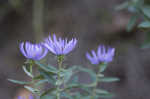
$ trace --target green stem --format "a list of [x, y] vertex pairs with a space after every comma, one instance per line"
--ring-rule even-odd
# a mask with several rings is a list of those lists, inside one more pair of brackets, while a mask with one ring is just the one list
[[92, 94], [91, 99], [96, 99], [94, 98], [96, 94], [96, 92], [95, 91], [97, 87], [98, 83], [98, 75], [100, 72], [101, 66], [99, 66], [98, 72], [96, 74], [96, 80], [95, 85], [92, 91]]
[[95, 92], [96, 88], [98, 84], [97, 77], [96, 78], [96, 83], [92, 91], [92, 94], [91, 99], [96, 99], [94, 98], [96, 93]]
[[[62, 68], [63, 56], [59, 56], [57, 57], [58, 61], [58, 70], [59, 70], [57, 75], [58, 79], [56, 80], [61, 81], [61, 76], [60, 75]], [[56, 86], [57, 88], [56, 99], [60, 99], [60, 88], [61, 84], [57, 84]]]
[[33, 66], [33, 63], [31, 59], [30, 68], [31, 69], [29, 69], [31, 74], [33, 74], [33, 68], [32, 70]]

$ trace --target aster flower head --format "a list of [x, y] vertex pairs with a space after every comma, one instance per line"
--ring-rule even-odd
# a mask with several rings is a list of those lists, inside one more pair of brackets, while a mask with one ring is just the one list
[[86, 56], [89, 61], [93, 64], [106, 63], [108, 63], [112, 61], [113, 59], [113, 57], [115, 53], [115, 48], [108, 48], [106, 51], [106, 48], [102, 45], [101, 44], [98, 48], [97, 53], [93, 50], [90, 52], [92, 52], [92, 56], [88, 53], [86, 53]]
[[72, 38], [69, 42], [67, 38], [63, 39], [60, 37], [57, 39], [55, 34], [52, 35], [54, 36], [48, 36], [50, 37], [46, 38], [44, 43], [42, 43], [46, 48], [54, 54], [57, 55], [65, 55], [72, 51], [75, 47], [77, 43], [77, 42], [76, 38]]
[[109, 48], [106, 50], [107, 49], [103, 46], [99, 46], [98, 49], [97, 54], [100, 62], [104, 62], [107, 63], [112, 61], [115, 53], [115, 48]]
[[24, 42], [26, 43], [22, 42], [20, 45], [20, 50], [25, 57], [29, 59], [38, 60], [39, 60], [45, 57], [48, 51], [47, 49], [40, 44], [33, 44], [29, 42]]

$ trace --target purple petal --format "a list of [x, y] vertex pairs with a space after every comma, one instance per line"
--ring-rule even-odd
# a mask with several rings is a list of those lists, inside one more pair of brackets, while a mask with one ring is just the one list
[[25, 48], [28, 58], [32, 58], [31, 54], [31, 50], [32, 46], [30, 42], [26, 42], [25, 44]]
[[18, 96], [18, 99], [26, 99], [24, 97], [20, 96]]
[[98, 48], [97, 53], [97, 55], [93, 49], [91, 52], [93, 57], [92, 57], [88, 54], [86, 54], [86, 56], [88, 59], [88, 61], [89, 59], [91, 63], [94, 64], [99, 64], [101, 62], [107, 62], [107, 63], [112, 61], [113, 60], [114, 52], [115, 54], [115, 49], [113, 48], [108, 48], [108, 49], [106, 52], [105, 46], [101, 45], [103, 46], [100, 45]]
[[101, 48], [102, 50], [101, 46], [99, 46], [97, 51], [97, 55], [100, 56], [101, 56]]
[[73, 50], [77, 42], [77, 40], [76, 39], [72, 39], [72, 40], [68, 42], [66, 38], [64, 39], [63, 39], [60, 37], [57, 39], [56, 35], [54, 33], [52, 39], [50, 35], [49, 38], [44, 41], [46, 42], [42, 43], [48, 50], [57, 55], [64, 55], [68, 53]]
[[[44, 54], [45, 56], [46, 52], [44, 53], [42, 52], [44, 52], [43, 49], [42, 45], [40, 44], [33, 44], [29, 42], [25, 42], [25, 43], [21, 43], [20, 45], [20, 49], [24, 56], [27, 58], [35, 60], [38, 60], [44, 57], [43, 54]], [[24, 44], [25, 44], [25, 48], [24, 49]]]
[[69, 41], [69, 43], [65, 46], [64, 53], [67, 54], [75, 48], [77, 41], [76, 39], [71, 39], [73, 40]]
[[86, 56], [89, 61], [93, 64], [98, 64], [98, 59], [96, 59], [93, 57], [91, 57], [89, 53], [86, 53]]
[[46, 56], [48, 52], [48, 49], [45, 49], [43, 55], [40, 57], [42, 58]]
[[57, 39], [55, 34], [53, 34], [53, 41], [56, 42], [57, 42]]
[[53, 53], [56, 54], [55, 50], [54, 49], [50, 43], [46, 42], [42, 43], [42, 45], [48, 49]]
[[93, 58], [91, 57], [89, 53], [86, 53], [86, 56], [88, 60], [92, 62]]
[[25, 51], [24, 50], [24, 43], [22, 42], [19, 47], [20, 47], [20, 50], [25, 57], [28, 58]]
[[33, 99], [35, 98], [31, 95], [30, 94], [29, 99]]
[[43, 46], [39, 44], [34, 46], [34, 50], [33, 51], [35, 52], [32, 52], [33, 59], [36, 60], [40, 60], [42, 55], [43, 55], [43, 51], [44, 49], [40, 46]]
[[94, 50], [90, 51], [92, 52], [93, 57], [97, 57], [95, 51]]

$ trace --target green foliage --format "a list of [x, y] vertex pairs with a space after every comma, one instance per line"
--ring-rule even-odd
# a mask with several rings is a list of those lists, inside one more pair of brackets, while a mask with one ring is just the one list
[[150, 19], [150, 5], [144, 5], [141, 9], [143, 13], [145, 16], [146, 17], [149, 19]]
[[24, 86], [24, 88], [25, 88], [31, 92], [35, 94], [40, 94], [40, 90], [36, 89], [37, 88], [33, 88], [29, 86]]
[[24, 66], [22, 67], [24, 71], [29, 77], [33, 78], [33, 76], [31, 72], [25, 67], [27, 66]]
[[119, 81], [119, 79], [115, 77], [100, 77], [99, 80], [101, 82], [114, 82]]
[[58, 69], [54, 68], [54, 66], [47, 65], [47, 66], [43, 64], [39, 63], [41, 62], [35, 61], [35, 64], [37, 64], [37, 66], [47, 72], [50, 72], [54, 74], [57, 74], [57, 70]]
[[140, 28], [144, 28], [147, 29], [145, 28], [150, 28], [150, 21], [145, 21], [141, 23], [137, 26]]
[[127, 25], [126, 31], [127, 29], [128, 32], [132, 31], [133, 28], [136, 24], [136, 22], [138, 18], [138, 16], [132, 16], [129, 21]]
[[[50, 96], [54, 97], [52, 94], [55, 92], [56, 94], [55, 90], [56, 92], [56, 88], [51, 88], [47, 90], [40, 95], [40, 98], [42, 99], [46, 99], [44, 97]], [[49, 95], [50, 93], [51, 95]]]
[[31, 82], [22, 81], [10, 79], [8, 79], [10, 82], [23, 85], [27, 84], [31, 84]]
[[[107, 91], [99, 88], [97, 87], [99, 83], [101, 83], [119, 81], [119, 79], [114, 77], [105, 77], [103, 73], [106, 69], [108, 64], [106, 63], [102, 63], [98, 66], [95, 68], [97, 68], [95, 72], [94, 69], [90, 69], [82, 66], [69, 66], [69, 68], [63, 68], [62, 62], [64, 57], [60, 56], [61, 57], [58, 56], [59, 61], [57, 61], [58, 63], [58, 68], [55, 68], [55, 66], [48, 65], [44, 64], [39, 61], [35, 61], [31, 60], [26, 61], [22, 68], [27, 75], [28, 76], [32, 79], [28, 82], [15, 80], [9, 79], [8, 80], [14, 83], [24, 85], [24, 89], [25, 88], [32, 93], [39, 96], [40, 98], [41, 99], [64, 99], [62, 98], [69, 99], [92, 99], [107, 98], [112, 97], [113, 95]], [[81, 83], [79, 79], [80, 79], [80, 77], [79, 73], [86, 73], [87, 75], [91, 80], [91, 82], [89, 83]], [[49, 84], [51, 86], [49, 89], [43, 90], [40, 87], [45, 84]], [[35, 75], [34, 73], [35, 69], [34, 71], [33, 67], [36, 66], [38, 71]]]
[[[135, 27], [138, 20], [141, 19], [142, 19], [142, 22], [141, 22], [137, 25], [139, 29], [142, 29], [145, 33], [150, 33], [148, 32], [150, 29], [150, 3], [146, 1], [149, 1], [147, 0], [129, 0], [125, 2], [116, 7], [117, 10], [121, 10], [126, 9], [131, 13], [134, 15], [132, 16], [131, 17], [131, 18], [128, 23], [127, 26], [127, 31], [132, 31], [134, 27]], [[145, 42], [142, 47], [143, 48], [149, 48], [150, 44], [149, 37], [150, 39], [150, 36], [146, 36], [146, 38]], [[146, 34], [148, 35], [150, 34]]]
[[48, 83], [55, 85], [55, 83], [56, 79], [55, 79], [53, 74], [51, 72], [47, 72], [40, 69], [39, 68], [40, 76], [41, 74], [44, 78], [45, 81], [46, 79]]
[[105, 90], [99, 89], [94, 90], [97, 92], [95, 93], [102, 94], [108, 94], [109, 92]]
[[[26, 62], [24, 66], [23, 67], [24, 72], [28, 75], [27, 76], [31, 77], [33, 79], [29, 82], [27, 82], [9, 79], [11, 82], [19, 84], [24, 85], [24, 89], [25, 88], [32, 93], [40, 96], [40, 99], [60, 99], [61, 96], [61, 98], [70, 99], [99, 99], [100, 97], [103, 98], [108, 98], [113, 96], [114, 95], [105, 90], [97, 88], [98, 83], [106, 82], [110, 82], [119, 81], [119, 79], [114, 77], [105, 77], [103, 73], [106, 69], [108, 64], [104, 63], [100, 64], [97, 68], [98, 71], [97, 72], [92, 70], [92, 69], [85, 68], [82, 66], [70, 66], [70, 68], [64, 69], [66, 68], [62, 68], [62, 67], [58, 69], [53, 66], [49, 65], [45, 65], [37, 61], [32, 62], [30, 61], [31, 62]], [[80, 77], [81, 76], [77, 74], [81, 72], [83, 72], [88, 74], [89, 75], [88, 77], [92, 79], [91, 83], [82, 83], [79, 81]], [[40, 88], [39, 90], [39, 86], [44, 84], [47, 83], [51, 85], [52, 87], [44, 91], [43, 92]], [[33, 66], [37, 66], [38, 68], [38, 72], [40, 72], [36, 75], [33, 75], [31, 66], [32, 68]], [[77, 89], [77, 91], [73, 91], [76, 89]], [[32, 66], [30, 65], [28, 64], [32, 64]]]
[[107, 63], [102, 63], [100, 66], [100, 72], [104, 72], [107, 67]]

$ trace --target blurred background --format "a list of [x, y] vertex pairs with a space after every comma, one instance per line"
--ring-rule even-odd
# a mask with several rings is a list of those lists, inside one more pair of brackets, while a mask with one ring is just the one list
[[[97, 49], [98, 44], [103, 44], [107, 46], [116, 47], [116, 54], [113, 62], [109, 64], [108, 68], [105, 72], [105, 76], [115, 76], [121, 79], [119, 82], [104, 84], [103, 83], [100, 87], [104, 88], [116, 94], [117, 95], [111, 99], [150, 99], [150, 60], [150, 48], [142, 49], [141, 46], [144, 42], [146, 37], [145, 33], [135, 27], [132, 28], [132, 30], [127, 32], [126, 27], [130, 18], [132, 14], [125, 10], [119, 11], [114, 10], [118, 5], [127, 0], [0, 0], [0, 99], [16, 99], [16, 96], [21, 95], [27, 96], [29, 92], [23, 89], [23, 86], [11, 83], [6, 79], [11, 78], [21, 80], [27, 80], [27, 76], [23, 72], [21, 67], [25, 60], [25, 58], [20, 52], [18, 47], [20, 42], [23, 41], [39, 42], [50, 33], [55, 33], [59, 36], [70, 37], [75, 37], [79, 40], [76, 48], [67, 58], [66, 63], [70, 64], [87, 66], [90, 67], [90, 63], [86, 59], [84, 54], [92, 49]], [[86, 81], [86, 77], [82, 77]]]

